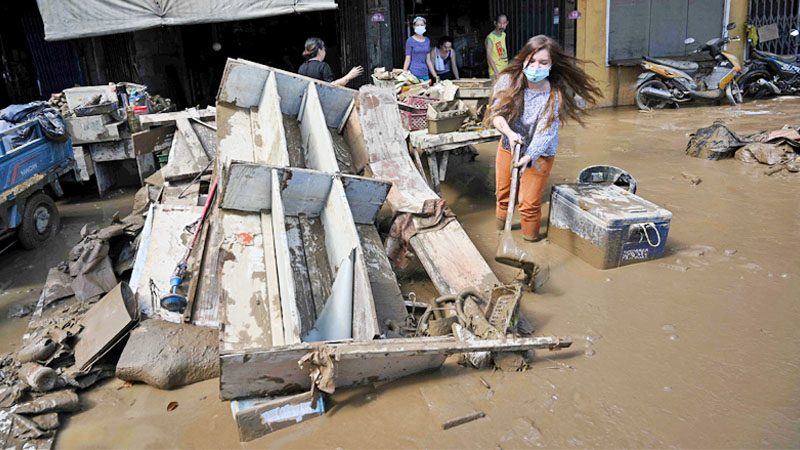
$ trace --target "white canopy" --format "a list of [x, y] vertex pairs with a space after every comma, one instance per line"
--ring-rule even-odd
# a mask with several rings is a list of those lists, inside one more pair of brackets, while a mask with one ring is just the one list
[[336, 0], [36, 0], [44, 23], [45, 39], [49, 41], [102, 35], [126, 32], [167, 25], [177, 25], [244, 20], [301, 12], [337, 9]]

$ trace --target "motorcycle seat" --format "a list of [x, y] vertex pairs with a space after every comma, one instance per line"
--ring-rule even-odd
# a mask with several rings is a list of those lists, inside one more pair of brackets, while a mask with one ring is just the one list
[[753, 49], [753, 52], [757, 55], [762, 58], [774, 58], [786, 63], [794, 63], [798, 61], [798, 57], [795, 55], [780, 55], [764, 51]]
[[681, 61], [669, 59], [659, 58], [645, 58], [648, 60], [655, 63], [671, 67], [680, 70], [688, 72], [693, 72], [698, 70], [699, 66], [697, 63], [689, 61]]

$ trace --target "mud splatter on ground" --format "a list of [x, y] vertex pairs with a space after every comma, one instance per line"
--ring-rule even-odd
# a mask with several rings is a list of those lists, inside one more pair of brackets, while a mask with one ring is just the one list
[[[643, 113], [630, 109], [596, 111], [586, 130], [570, 124], [562, 131], [560, 152], [551, 177], [553, 182], [572, 181], [582, 167], [599, 163], [615, 164], [635, 174], [640, 195], [674, 212], [668, 254], [662, 260], [605, 271], [596, 270], [548, 241], [526, 245], [526, 249], [551, 263], [551, 280], [541, 293], [524, 297], [523, 307], [541, 334], [570, 334], [576, 339], [572, 349], [558, 353], [538, 352], [535, 365], [525, 373], [476, 371], [449, 364], [440, 371], [385, 385], [337, 392], [328, 415], [275, 433], [244, 447], [365, 448], [429, 447], [456, 448], [495, 447], [800, 447], [800, 354], [798, 350], [800, 310], [800, 248], [798, 244], [800, 175], [784, 173], [766, 177], [761, 166], [730, 160], [714, 162], [684, 156], [688, 134], [720, 118], [740, 133], [754, 132], [800, 118], [800, 100], [754, 102], [738, 107], [699, 107]], [[166, 393], [138, 385], [128, 388], [116, 379], [82, 396], [87, 410], [70, 418], [57, 443], [65, 448], [130, 447], [238, 447], [228, 403], [219, 401], [215, 379]], [[474, 163], [452, 158], [444, 193], [483, 255], [491, 262], [497, 240], [493, 216], [492, 186], [494, 146], [488, 143]], [[445, 397], [434, 415], [422, 392], [434, 385], [470, 395], [472, 406], [486, 413], [486, 417], [444, 432], [438, 420], [448, 405]], [[65, 238], [39, 253], [16, 252], [1, 256], [18, 268], [33, 265], [11, 288], [39, 287], [49, 267], [59, 260], [73, 240]], [[412, 271], [401, 280], [404, 290], [423, 295], [427, 285]], [[503, 281], [511, 280], [516, 271], [490, 263]], [[689, 184], [682, 171], [701, 177], [702, 184]], [[15, 342], [6, 320], [2, 332], [7, 342]], [[181, 407], [169, 413], [165, 405], [177, 400]], [[685, 271], [671, 270], [660, 263], [690, 268]], [[5, 262], [1, 281], [12, 276]], [[751, 114], [771, 110], [774, 116]]]

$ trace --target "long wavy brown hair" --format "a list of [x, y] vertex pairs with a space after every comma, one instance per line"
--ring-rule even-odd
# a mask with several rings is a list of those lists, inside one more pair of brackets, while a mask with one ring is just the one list
[[555, 119], [554, 108], [557, 96], [560, 101], [560, 117], [564, 118], [568, 117], [583, 125], [582, 116], [587, 112], [577, 105], [573, 93], [580, 95], [590, 105], [594, 105], [602, 95], [595, 79], [577, 65], [586, 62], [565, 54], [556, 41], [546, 35], [538, 35], [528, 40], [521, 50], [498, 76], [508, 75], [511, 79], [509, 88], [494, 93], [489, 103], [490, 106], [484, 120], [485, 126], [492, 126], [492, 120], [498, 116], [504, 117], [512, 127], [517, 121], [524, 110], [524, 90], [528, 83], [523, 71], [535, 53], [544, 49], [548, 49], [552, 65], [548, 78], [551, 88], [546, 108], [548, 112], [547, 127], [551, 125]]

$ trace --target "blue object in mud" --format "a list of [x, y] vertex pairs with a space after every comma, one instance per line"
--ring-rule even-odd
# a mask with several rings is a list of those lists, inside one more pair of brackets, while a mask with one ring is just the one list
[[183, 295], [176, 292], [182, 281], [182, 277], [178, 276], [172, 276], [170, 279], [170, 293], [162, 297], [160, 300], [161, 307], [171, 312], [183, 312], [187, 305], [187, 298]]
[[664, 255], [672, 214], [671, 212], [613, 184], [557, 184], [552, 189], [548, 230], [548, 238], [599, 269], [607, 269], [638, 262], [656, 259]]

